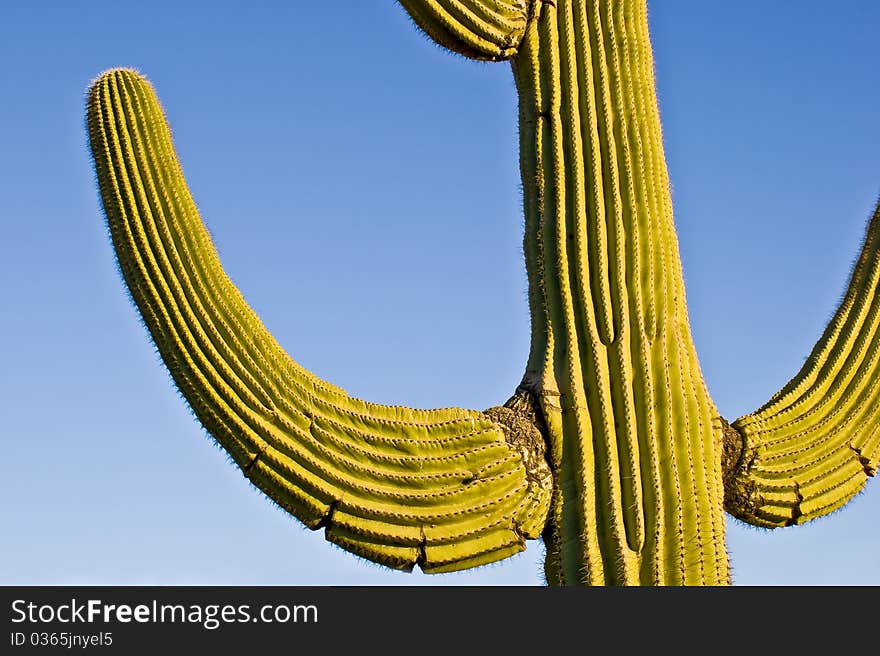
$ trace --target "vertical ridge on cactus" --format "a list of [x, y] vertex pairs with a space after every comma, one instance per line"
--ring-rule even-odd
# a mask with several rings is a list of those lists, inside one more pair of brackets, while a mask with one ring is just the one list
[[526, 372], [507, 404], [481, 412], [458, 409], [419, 410], [361, 402], [302, 368], [283, 351], [226, 275], [183, 178], [159, 102], [149, 84], [135, 72], [117, 68], [102, 75], [89, 91], [88, 128], [100, 192], [123, 278], [170, 373], [198, 419], [255, 485], [302, 522], [351, 552], [390, 567], [440, 572], [486, 564], [522, 550], [528, 538], [542, 537], [546, 546], [545, 575], [551, 585], [718, 585], [730, 583], [724, 512], [759, 526], [785, 526], [810, 520], [841, 507], [876, 473], [880, 454], [880, 210], [874, 215], [844, 300], [801, 372], [761, 409], [728, 425], [719, 415], [704, 383], [690, 329], [663, 145], [645, 0], [400, 0], [416, 24], [440, 45], [474, 59], [510, 62], [519, 96], [520, 156], [525, 218], [524, 248], [532, 332]]

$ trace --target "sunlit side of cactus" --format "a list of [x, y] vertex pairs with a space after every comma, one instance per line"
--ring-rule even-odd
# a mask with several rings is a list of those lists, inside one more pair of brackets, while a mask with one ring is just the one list
[[102, 75], [89, 90], [89, 135], [102, 199], [122, 275], [163, 360], [194, 413], [258, 488], [311, 528], [325, 527], [328, 539], [359, 555], [392, 567], [440, 572], [480, 565], [521, 551], [527, 538], [543, 536], [546, 547], [545, 573], [549, 584], [725, 584], [730, 582], [723, 510], [760, 526], [781, 526], [805, 521], [842, 506], [875, 473], [880, 452], [880, 285], [880, 214], [875, 215], [844, 301], [801, 373], [760, 410], [729, 425], [719, 415], [705, 387], [691, 336], [663, 148], [645, 0], [400, 0], [417, 24], [439, 44], [473, 59], [510, 61], [519, 94], [520, 148], [532, 337], [526, 373], [507, 404], [481, 412], [455, 409], [417, 410], [358, 401], [298, 366], [277, 344], [226, 276], [183, 179], [160, 106], [149, 83], [132, 71], [114, 70]]

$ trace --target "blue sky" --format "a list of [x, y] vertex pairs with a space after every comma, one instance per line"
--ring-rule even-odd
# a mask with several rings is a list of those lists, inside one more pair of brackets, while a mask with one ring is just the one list
[[[483, 408], [505, 401], [521, 377], [528, 346], [514, 88], [508, 65], [472, 63], [431, 46], [394, 2], [153, 2], [145, 15], [137, 4], [99, 1], [7, 4], [0, 27], [0, 122], [0, 284], [2, 291], [0, 394], [6, 471], [0, 479], [0, 584], [540, 584], [541, 543], [506, 562], [461, 574], [434, 576], [388, 572], [341, 551], [300, 526], [255, 492], [187, 413], [126, 298], [100, 212], [84, 131], [84, 94], [91, 80], [110, 66], [134, 66], [152, 80], [166, 108], [187, 178], [228, 272], [282, 344], [300, 363], [349, 392], [376, 402]], [[703, 371], [720, 412], [730, 420], [755, 409], [795, 374], [837, 305], [880, 190], [880, 51], [876, 48], [880, 3], [849, 0], [832, 9], [820, 1], [712, 3], [666, 0], [649, 3], [661, 111], [692, 324]], [[735, 582], [742, 584], [880, 584], [880, 483], [874, 482], [843, 511], [803, 527], [767, 532], [729, 522], [728, 540]]]

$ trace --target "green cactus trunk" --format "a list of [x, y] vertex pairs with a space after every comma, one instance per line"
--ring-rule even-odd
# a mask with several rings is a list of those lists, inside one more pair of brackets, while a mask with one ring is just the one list
[[542, 7], [544, 14], [533, 21], [512, 64], [520, 97], [521, 166], [526, 208], [525, 246], [533, 327], [531, 351], [523, 386], [537, 395], [546, 420], [556, 487], [555, 502], [545, 534], [547, 580], [554, 584], [715, 584], [729, 581], [724, 532], [720, 421], [703, 383], [689, 327], [654, 85], [645, 3], [576, 0]]

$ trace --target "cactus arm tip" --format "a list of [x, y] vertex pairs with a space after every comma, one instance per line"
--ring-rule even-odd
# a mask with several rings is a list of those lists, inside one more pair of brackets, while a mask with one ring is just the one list
[[481, 412], [457, 409], [418, 410], [368, 403], [354, 398], [303, 369], [284, 352], [224, 272], [183, 177], [161, 106], [149, 82], [131, 69], [111, 69], [93, 83], [88, 94], [87, 126], [99, 190], [119, 268], [132, 298], [175, 384], [206, 431], [228, 452], [252, 484], [312, 529], [324, 528], [327, 539], [357, 555], [393, 568], [409, 570], [418, 564], [426, 572], [452, 571], [498, 560], [525, 549], [525, 539], [540, 536], [551, 495], [549, 469], [518, 422], [501, 411]]
[[757, 526], [772, 527], [800, 524], [839, 509], [861, 491], [868, 479], [876, 474], [880, 457], [880, 204], [868, 224], [865, 240], [842, 302], [799, 373], [761, 408], [735, 421], [728, 430], [730, 444], [742, 452], [730, 459], [734, 466], [725, 476], [725, 508], [737, 518]]
[[398, 0], [419, 28], [438, 44], [464, 56], [474, 59], [492, 61], [508, 60], [515, 55], [528, 23], [532, 9], [532, 0]]

